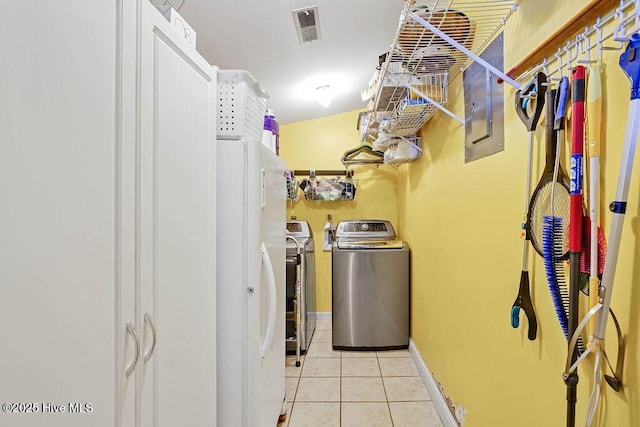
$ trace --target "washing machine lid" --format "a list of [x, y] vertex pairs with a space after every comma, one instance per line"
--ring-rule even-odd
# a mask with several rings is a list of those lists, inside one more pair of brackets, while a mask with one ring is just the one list
[[364, 249], [368, 250], [391, 249], [403, 249], [405, 246], [405, 242], [401, 240], [359, 240], [361, 241], [353, 240], [337, 239], [336, 244], [337, 249]]
[[396, 237], [394, 229], [390, 222], [386, 220], [350, 220], [339, 222], [336, 228], [336, 239], [359, 241], [366, 240], [382, 241], [383, 240], [394, 240]]

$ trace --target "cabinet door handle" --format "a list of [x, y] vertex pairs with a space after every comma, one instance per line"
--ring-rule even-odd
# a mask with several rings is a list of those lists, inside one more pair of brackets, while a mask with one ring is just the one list
[[126, 378], [128, 378], [134, 370], [139, 358], [139, 343], [137, 334], [135, 328], [131, 322], [128, 322], [126, 328], [127, 333], [133, 337], [135, 344], [135, 354], [134, 359], [131, 364], [127, 367], [126, 372]]
[[153, 321], [149, 313], [145, 313], [144, 318], [145, 324], [149, 325], [150, 328], [152, 332], [152, 336], [153, 340], [150, 348], [146, 354], [145, 354], [143, 359], [145, 363], [150, 359], [154, 351], [156, 344], [156, 330], [154, 326]]

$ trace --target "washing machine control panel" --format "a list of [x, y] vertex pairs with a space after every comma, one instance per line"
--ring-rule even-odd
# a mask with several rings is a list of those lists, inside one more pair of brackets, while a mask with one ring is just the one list
[[392, 240], [396, 237], [394, 229], [390, 222], [385, 220], [350, 220], [348, 221], [343, 221], [338, 223], [336, 230], [336, 238], [365, 240]]

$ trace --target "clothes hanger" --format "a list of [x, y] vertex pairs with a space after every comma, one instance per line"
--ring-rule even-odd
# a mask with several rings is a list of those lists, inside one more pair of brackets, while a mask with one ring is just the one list
[[384, 162], [384, 152], [373, 150], [372, 145], [368, 143], [364, 143], [354, 149], [348, 150], [342, 155], [341, 162], [346, 166], [350, 165], [371, 164], [380, 164]]

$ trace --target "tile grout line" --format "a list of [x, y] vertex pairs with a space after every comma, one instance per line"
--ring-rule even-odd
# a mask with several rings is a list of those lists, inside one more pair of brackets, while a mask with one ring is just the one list
[[[296, 388], [294, 394], [291, 410], [291, 414], [289, 415], [289, 419], [287, 423], [287, 427], [290, 425], [294, 407], [297, 396], [298, 390], [300, 386], [300, 382], [302, 377], [302, 372], [304, 364], [304, 361], [301, 357], [301, 362], [299, 367], [300, 371], [298, 372]], [[294, 365], [295, 367], [295, 362]]]
[[393, 418], [391, 412], [389, 400], [387, 393], [385, 384], [384, 377], [382, 374], [382, 371], [380, 363], [380, 359], [377, 352], [376, 353], [376, 359], [378, 364], [378, 368], [380, 372], [380, 375], [384, 393], [385, 393], [385, 397], [387, 406], [387, 409], [389, 413], [389, 417], [391, 422], [391, 427], [394, 427], [394, 423]]
[[[343, 379], [342, 381], [343, 376], [342, 363], [343, 358], [343, 354], [344, 353], [340, 352], [340, 367], [339, 372], [340, 376], [339, 383], [339, 424], [340, 427], [342, 426], [342, 405], [343, 401], [342, 396], [342, 387]], [[333, 341], [332, 339], [331, 343], [331, 345]], [[332, 348], [333, 350], [333, 346], [332, 344]], [[333, 333], [332, 331], [331, 334]]]

